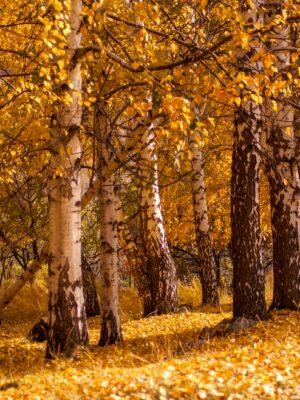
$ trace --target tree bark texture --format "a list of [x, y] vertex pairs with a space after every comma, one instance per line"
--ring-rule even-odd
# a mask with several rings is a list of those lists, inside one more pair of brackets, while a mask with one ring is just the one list
[[100, 210], [101, 242], [100, 265], [100, 280], [101, 286], [100, 290], [101, 300], [101, 331], [99, 345], [113, 344], [122, 340], [121, 327], [119, 313], [119, 288], [118, 281], [117, 232], [114, 204], [114, 176], [110, 176], [109, 178], [105, 178], [105, 169], [113, 155], [110, 150], [109, 142], [110, 138], [110, 130], [106, 121], [105, 112], [105, 107], [98, 105], [95, 114], [95, 131], [98, 142], [98, 148], [99, 166], [98, 170], [99, 178], [101, 183], [99, 192]]
[[83, 291], [85, 304], [85, 308], [87, 317], [92, 317], [100, 314], [100, 310], [97, 293], [94, 274], [91, 267], [88, 262], [84, 256], [82, 256], [82, 271], [83, 287]]
[[149, 309], [147, 313], [154, 313], [163, 314], [174, 311], [178, 305], [177, 289], [176, 268], [173, 260], [171, 256], [165, 233], [161, 208], [158, 181], [157, 159], [155, 152], [155, 139], [153, 129], [149, 129], [149, 134], [143, 150], [141, 151], [138, 164], [139, 176], [139, 210], [141, 229], [145, 250], [148, 261], [148, 269], [149, 273], [148, 277], [151, 290], [152, 304], [149, 304]]
[[205, 186], [203, 162], [203, 156], [201, 148], [191, 138], [190, 145], [192, 153], [192, 183], [193, 205], [194, 217], [199, 260], [201, 281], [202, 285], [202, 304], [218, 305], [219, 301], [218, 289], [216, 271], [216, 265], [209, 232], [209, 225]]
[[[299, 309], [300, 301], [300, 184], [299, 169], [300, 165], [299, 154], [299, 136], [294, 128], [294, 119], [295, 115], [293, 107], [289, 104], [289, 100], [284, 94], [280, 94], [276, 100], [276, 108], [269, 99], [266, 104], [267, 157], [266, 164], [270, 186], [271, 218], [272, 226], [273, 248], [274, 292], [271, 308], [280, 308]], [[278, 0], [266, 5], [265, 21], [270, 27], [268, 35], [268, 50], [276, 56], [275, 66], [282, 75], [277, 80], [283, 79], [286, 70], [290, 64], [290, 53], [282, 50], [290, 45], [288, 24], [278, 24], [277, 15], [282, 15], [283, 9], [283, 2]]]
[[[80, 170], [81, 146], [79, 138], [82, 111], [79, 102], [79, 95], [81, 91], [81, 79], [80, 64], [70, 62], [68, 69], [68, 79], [73, 83], [73, 89], [67, 88], [72, 100], [70, 104], [60, 103], [58, 112], [56, 116], [56, 124], [52, 129], [52, 161], [51, 166], [52, 174], [49, 189], [49, 277], [49, 325], [47, 349], [46, 357], [53, 357], [57, 355], [72, 356], [78, 345], [87, 345], [88, 339], [82, 282], [81, 261], [81, 193]], [[81, 0], [72, 0], [68, 11], [70, 18], [69, 22], [71, 30], [67, 37], [67, 47], [65, 59], [71, 59], [80, 45], [81, 36], [79, 32], [80, 24]]]
[[[243, 100], [245, 95], [249, 95], [253, 88], [247, 87], [241, 90], [242, 103], [235, 112], [234, 141], [232, 164], [231, 199], [233, 282], [233, 318], [243, 317], [251, 319], [263, 319], [266, 313], [265, 296], [265, 286], [264, 271], [262, 263], [260, 219], [259, 196], [260, 179], [259, 175], [260, 159], [260, 148], [262, 121], [261, 106], [250, 99]], [[257, 50], [251, 42], [249, 51], [239, 49], [238, 56], [238, 66], [245, 74], [260, 69], [259, 63], [249, 63], [250, 56], [255, 54]], [[246, 2], [242, 2], [240, 9], [241, 14], [247, 26], [251, 28], [260, 20], [258, 8], [260, 3], [254, 1], [254, 9], [250, 8]]]
[[150, 280], [148, 266], [148, 261], [142, 244], [132, 232], [124, 214], [118, 193], [115, 193], [115, 208], [116, 212], [117, 226], [119, 245], [128, 262], [131, 274], [133, 275], [135, 284], [143, 304], [143, 312], [144, 316], [148, 316], [153, 311], [151, 289], [149, 283]]

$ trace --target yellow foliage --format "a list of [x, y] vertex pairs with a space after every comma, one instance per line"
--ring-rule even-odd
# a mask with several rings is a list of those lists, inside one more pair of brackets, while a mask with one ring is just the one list
[[[221, 313], [214, 310], [203, 312], [203, 310], [136, 320], [130, 320], [123, 324], [123, 332], [124, 342], [117, 345], [101, 348], [97, 346], [100, 328], [99, 318], [90, 319], [91, 346], [80, 355], [79, 361], [61, 359], [44, 363], [45, 344], [29, 343], [25, 337], [32, 324], [32, 320], [20, 321], [21, 309], [14, 319], [4, 319], [1, 326], [0, 369], [0, 380], [1, 400], [22, 399], [106, 399], [110, 400], [121, 399], [130, 400], [151, 399], [233, 399], [238, 400], [269, 399], [286, 400], [299, 398], [300, 386], [299, 350], [300, 342], [299, 332], [300, 322], [299, 313], [286, 311], [273, 312], [271, 320], [226, 338], [213, 338], [199, 341], [200, 330], [208, 327], [212, 328], [225, 318], [230, 318], [231, 313]], [[130, 289], [129, 297], [133, 294]]]
[[179, 303], [182, 304], [189, 304], [193, 306], [193, 308], [198, 307], [201, 305], [202, 295], [202, 291], [200, 281], [196, 277], [192, 279], [191, 285], [184, 285], [183, 283], [179, 282], [178, 283], [178, 291]]

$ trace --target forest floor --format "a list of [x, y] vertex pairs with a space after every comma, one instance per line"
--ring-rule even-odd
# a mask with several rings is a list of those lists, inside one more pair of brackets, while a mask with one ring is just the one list
[[[0, 329], [0, 399], [28, 399], [32, 400], [57, 399], [128, 399], [132, 400], [149, 399], [169, 400], [175, 399], [277, 399], [300, 400], [300, 314], [296, 312], [282, 311], [273, 312], [271, 320], [261, 323], [249, 329], [224, 338], [216, 337], [199, 341], [199, 334], [203, 328], [216, 326], [222, 319], [231, 317], [230, 306], [223, 305], [217, 309], [197, 307], [191, 311], [163, 316], [155, 316], [145, 319], [138, 319], [138, 300], [135, 292], [131, 289], [124, 290], [121, 296], [122, 326], [124, 342], [103, 348], [96, 346], [99, 339], [99, 317], [89, 319], [91, 347], [80, 354], [80, 361], [74, 361], [62, 359], [48, 362], [44, 360], [45, 344], [30, 343], [25, 336], [47, 303], [47, 297], [44, 288], [34, 285], [24, 289], [23, 293], [3, 314]], [[180, 287], [180, 297], [186, 302], [188, 295], [196, 297], [194, 288]]]

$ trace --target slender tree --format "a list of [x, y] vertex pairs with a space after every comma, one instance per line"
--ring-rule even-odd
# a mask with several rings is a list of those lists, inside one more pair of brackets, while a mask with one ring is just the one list
[[197, 144], [193, 136], [190, 141], [190, 147], [192, 154], [192, 183], [193, 205], [194, 216], [196, 235], [196, 239], [198, 250], [202, 288], [202, 303], [205, 304], [217, 305], [219, 301], [216, 271], [216, 265], [209, 232], [209, 223], [206, 197], [205, 190], [206, 192], [204, 176], [203, 159], [202, 149]]
[[122, 340], [121, 327], [119, 313], [119, 287], [118, 276], [117, 239], [117, 229], [115, 216], [114, 199], [114, 176], [105, 177], [105, 170], [113, 156], [111, 149], [111, 132], [108, 125], [105, 113], [105, 107], [99, 104], [96, 108], [95, 113], [95, 131], [98, 142], [98, 153], [99, 163], [98, 174], [100, 182], [99, 196], [100, 206], [100, 216], [101, 244], [100, 261], [101, 283], [100, 287], [101, 301], [101, 332], [99, 345], [113, 344]]
[[130, 273], [133, 275], [135, 284], [143, 303], [143, 312], [144, 316], [147, 316], [153, 312], [151, 288], [149, 284], [150, 279], [149, 275], [151, 271], [148, 271], [148, 261], [145, 253], [143, 244], [134, 234], [130, 228], [129, 224], [123, 211], [118, 191], [115, 191], [115, 203], [117, 226], [119, 244], [120, 248], [125, 256], [130, 268]]
[[138, 161], [139, 187], [139, 214], [144, 246], [148, 262], [148, 271], [149, 287], [151, 288], [152, 304], [149, 304], [149, 310], [145, 310], [148, 314], [153, 313], [164, 314], [175, 310], [178, 304], [176, 274], [176, 268], [170, 252], [165, 233], [161, 208], [158, 181], [157, 159], [155, 151], [155, 137], [153, 129], [150, 128]]

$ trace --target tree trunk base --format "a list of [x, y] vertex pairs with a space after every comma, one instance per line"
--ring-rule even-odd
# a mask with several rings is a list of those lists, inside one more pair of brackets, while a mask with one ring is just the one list
[[273, 301], [269, 308], [269, 310], [281, 310], [286, 308], [283, 303], [284, 302], [279, 302], [275, 301], [275, 302]]
[[[200, 337], [203, 341], [214, 337], [226, 337], [232, 334], [238, 333], [245, 330], [253, 327], [257, 325], [262, 320], [256, 319], [251, 319], [240, 317], [236, 318], [230, 319], [224, 319], [218, 324], [214, 327], [210, 328], [206, 328], [201, 332]], [[270, 313], [267, 312], [265, 320], [269, 320], [271, 317]]]
[[32, 342], [43, 342], [47, 340], [49, 326], [49, 322], [47, 317], [42, 317], [32, 328], [28, 333], [26, 337], [26, 338]]
[[98, 345], [102, 347], [106, 345], [111, 345], [123, 341], [120, 325], [117, 321], [117, 320], [112, 311], [109, 312], [102, 316], [101, 327], [101, 332], [100, 339]]

